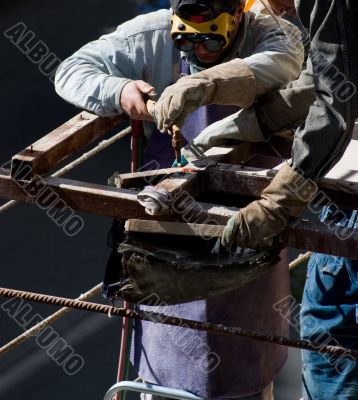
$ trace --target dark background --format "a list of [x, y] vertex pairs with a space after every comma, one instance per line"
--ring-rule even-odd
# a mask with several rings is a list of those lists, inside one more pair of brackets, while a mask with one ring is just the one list
[[[134, 15], [144, 5], [126, 0], [64, 0], [60, 2], [49, 0], [14, 0], [0, 2], [0, 75], [1, 91], [0, 95], [1, 129], [0, 164], [7, 162], [12, 155], [52, 130], [79, 112], [76, 108], [66, 103], [56, 95], [53, 85], [26, 56], [4, 36], [3, 32], [20, 21], [35, 33], [35, 40], [42, 40], [59, 59], [64, 59], [84, 44], [114, 29], [118, 24]], [[112, 221], [108, 218], [82, 214], [86, 227], [77, 235], [70, 238], [41, 210], [31, 205], [19, 204], [0, 216], [0, 246], [1, 286], [73, 298], [84, 292], [102, 280], [105, 266], [109, 253], [106, 237]], [[101, 399], [115, 380], [119, 348], [120, 319], [76, 311], [56, 322], [53, 327], [85, 361], [84, 367], [75, 375], [69, 376], [31, 339], [0, 358], [0, 400], [28, 399], [33, 400]], [[65, 177], [104, 184], [114, 171], [128, 172], [130, 164], [129, 139], [124, 139], [69, 173]], [[300, 370], [299, 351], [290, 351], [290, 357], [276, 384], [276, 399], [281, 400], [300, 398]], [[24, 331], [0, 308], [0, 346]], [[38, 313], [45, 317], [57, 309], [53, 307], [30, 303], [32, 308], [31, 315]], [[99, 296], [92, 300], [103, 301]], [[0, 299], [0, 305], [4, 303], [5, 299]]]

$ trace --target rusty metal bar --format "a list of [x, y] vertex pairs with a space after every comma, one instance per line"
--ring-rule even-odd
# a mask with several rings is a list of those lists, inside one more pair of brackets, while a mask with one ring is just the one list
[[[24, 332], [20, 335], [1, 347], [0, 350], [0, 356], [8, 352], [35, 335], [36, 335], [42, 331], [48, 326], [62, 317], [69, 313], [74, 309], [64, 307], [49, 316], [45, 319], [40, 322]], [[101, 292], [100, 291], [103, 283], [99, 283], [91, 289], [85, 293], [80, 295], [77, 299], [82, 301], [87, 300]]]
[[[97, 146], [87, 152], [83, 154], [78, 158], [65, 166], [50, 176], [53, 177], [60, 177], [70, 171], [74, 168], [96, 155], [120, 139], [128, 135], [131, 131], [131, 126], [125, 129], [114, 135], [110, 138], [106, 140], [101, 141]], [[17, 204], [19, 202], [15, 200], [11, 200], [0, 207], [0, 214], [6, 211]]]
[[285, 337], [272, 335], [248, 330], [238, 327], [233, 327], [225, 326], [208, 322], [201, 322], [148, 311], [137, 311], [129, 309], [118, 308], [111, 306], [88, 302], [41, 294], [5, 288], [0, 288], [0, 296], [11, 298], [17, 298], [44, 304], [48, 304], [60, 306], [86, 311], [101, 313], [157, 323], [174, 326], [178, 326], [189, 329], [204, 331], [217, 335], [243, 337], [258, 341], [271, 343], [284, 346], [330, 354], [334, 356], [351, 356], [358, 360], [358, 351], [339, 346], [335, 346], [304, 340], [295, 340]]
[[[196, 202], [189, 193], [181, 192], [173, 200], [174, 208], [181, 211], [167, 216], [154, 218], [145, 213], [144, 208], [138, 203], [136, 193], [130, 190], [113, 188], [102, 185], [98, 185], [60, 178], [47, 178], [30, 182], [19, 182], [12, 180], [9, 175], [0, 175], [0, 197], [4, 197], [40, 204], [45, 211], [52, 213], [56, 207], [62, 208], [69, 207], [75, 210], [103, 216], [127, 219], [145, 219], [168, 220], [179, 219], [183, 222], [190, 223], [207, 223], [221, 225], [226, 224], [227, 220], [239, 210], [234, 207], [226, 207], [215, 204]], [[302, 220], [298, 220], [291, 225], [284, 235], [287, 246], [351, 258], [358, 259], [358, 230], [340, 227], [333, 224], [316, 223]], [[53, 202], [45, 203], [46, 197], [53, 193], [57, 196]]]
[[83, 111], [68, 121], [26, 148], [12, 158], [11, 169], [11, 176], [17, 179], [23, 179], [30, 180], [36, 176], [49, 172], [55, 165], [113, 129], [121, 122], [127, 119], [125, 115], [121, 115], [109, 118], [105, 118]]

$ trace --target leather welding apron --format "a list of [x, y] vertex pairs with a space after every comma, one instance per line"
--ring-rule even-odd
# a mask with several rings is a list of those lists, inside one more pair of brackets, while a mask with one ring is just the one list
[[[264, 389], [273, 379], [283, 365], [287, 357], [287, 348], [281, 346], [234, 337], [225, 337], [187, 329], [148, 322], [134, 321], [133, 345], [131, 359], [140, 376], [146, 381], [169, 387], [186, 390], [206, 399], [222, 399], [239, 397], [256, 393]], [[140, 309], [154, 311], [183, 318], [241, 327], [274, 335], [288, 335], [288, 321], [273, 308], [274, 304], [280, 301], [289, 294], [288, 262], [285, 250], [281, 254], [281, 262], [270, 268], [270, 272], [239, 289], [211, 299], [170, 306], [141, 306]], [[237, 111], [236, 107], [211, 105], [202, 107], [191, 114], [181, 130], [188, 143], [208, 125]], [[164, 135], [156, 131], [150, 138], [145, 149], [144, 161], [157, 160], [162, 168], [169, 167], [175, 158], [169, 135]], [[182, 75], [189, 72], [189, 66], [182, 61]]]

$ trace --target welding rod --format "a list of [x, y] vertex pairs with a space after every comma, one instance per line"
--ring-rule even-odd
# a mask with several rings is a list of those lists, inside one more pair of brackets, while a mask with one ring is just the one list
[[[179, 128], [177, 125], [173, 125], [170, 131], [172, 136], [172, 141], [171, 143], [173, 148], [175, 152], [175, 156], [178, 168], [179, 167], [181, 166], [181, 150], [184, 144], [184, 140]], [[147, 100], [146, 104], [149, 114], [153, 115], [153, 111], [156, 103], [157, 95], [157, 94], [153, 92], [148, 94], [149, 99]]]

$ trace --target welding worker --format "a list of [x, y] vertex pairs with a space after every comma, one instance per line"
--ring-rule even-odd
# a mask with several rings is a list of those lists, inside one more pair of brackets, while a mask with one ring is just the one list
[[[288, 171], [293, 170], [312, 180], [308, 187], [328, 171], [343, 153], [350, 139], [354, 121], [357, 116], [357, 81], [358, 70], [356, 53], [358, 37], [357, 27], [355, 18], [358, 14], [358, 2], [334, 0], [329, 2], [311, 1], [299, 1], [297, 11], [312, 42], [307, 70], [290, 88], [260, 98], [254, 108], [241, 111], [234, 117], [218, 122], [207, 128], [196, 138], [196, 145], [203, 150], [221, 142], [225, 138], [246, 139], [240, 128], [251, 126], [256, 134], [247, 140], [264, 140], [270, 133], [298, 126], [309, 112], [307, 120], [296, 132], [292, 155], [293, 159]], [[309, 262], [301, 312], [301, 335], [303, 339], [351, 348], [358, 350], [357, 336], [358, 261], [346, 258], [314, 253]], [[263, 198], [254, 206], [249, 207], [230, 221], [224, 236], [225, 242], [235, 241], [241, 245], [253, 247], [270, 245], [272, 238], [280, 232], [292, 217], [299, 215], [299, 210], [294, 211], [293, 206], [300, 204], [299, 208], [303, 207], [310, 197], [298, 199], [299, 190], [294, 194], [282, 188], [283, 182], [275, 178], [275, 184], [263, 193]], [[338, 358], [315, 352], [303, 350], [303, 400], [320, 400], [330, 398], [349, 400], [358, 399], [358, 363], [348, 353]], [[358, 228], [358, 210], [338, 210], [333, 206], [324, 208], [320, 219], [324, 222], [347, 228]], [[285, 13], [296, 16], [294, 0], [269, 0], [272, 10], [278, 15]], [[247, 221], [248, 229], [242, 229], [243, 221]], [[294, 172], [290, 172], [286, 177], [288, 181]], [[259, 127], [256, 116], [261, 116]], [[315, 92], [310, 94], [312, 84]], [[345, 239], [343, 234], [337, 241]], [[251, 235], [257, 238], [252, 242]], [[219, 134], [214, 132], [227, 132]]]
[[[299, 75], [303, 60], [303, 44], [289, 45], [282, 30], [271, 17], [243, 12], [245, 4], [242, 0], [171, 0], [172, 10], [162, 10], [135, 18], [119, 26], [116, 31], [86, 45], [62, 63], [57, 72], [55, 82], [57, 92], [65, 99], [75, 105], [103, 116], [110, 116], [125, 112], [130, 118], [146, 120], [144, 127], [147, 140], [144, 155], [145, 162], [154, 161], [161, 167], [170, 166], [174, 158], [169, 135], [163, 135], [156, 129], [146, 108], [146, 95], [154, 90], [159, 96], [174, 82], [183, 82], [186, 88], [195, 87], [194, 104], [203, 106], [191, 114], [181, 126], [183, 134], [188, 142], [209, 124], [234, 112], [240, 107], [249, 107], [259, 96], [284, 86]], [[205, 399], [242, 398], [247, 400], [272, 399], [272, 381], [286, 360], [288, 350], [283, 347], [241, 339], [222, 337], [178, 327], [135, 321], [132, 361], [145, 381], [189, 391]], [[180, 317], [260, 330], [278, 335], [287, 335], [287, 324], [271, 306], [289, 293], [287, 262], [283, 254], [283, 261], [272, 268], [272, 272], [237, 290], [206, 301], [200, 301], [173, 306], [155, 307], [153, 310]], [[162, 131], [160, 111], [161, 105], [155, 111], [157, 123]], [[233, 79], [222, 81], [222, 77], [235, 71]], [[292, 25], [287, 24], [286, 29], [296, 31]], [[216, 103], [226, 104], [219, 107]]]
[[[183, 161], [194, 161], [212, 147], [243, 142], [260, 142], [269, 141], [272, 136], [280, 136], [292, 141], [294, 130], [304, 123], [310, 108], [315, 98], [312, 74], [304, 62], [304, 67], [298, 79], [289, 83], [285, 88], [264, 95], [257, 99], [251, 107], [241, 109], [235, 113], [208, 126], [187, 145], [182, 148]], [[306, 59], [309, 50], [310, 42], [307, 32], [298, 19], [295, 8], [289, 8], [291, 1], [284, 0], [284, 4], [289, 5], [286, 12], [282, 13], [281, 0], [275, 9], [266, 2], [264, 6], [258, 0], [251, 9], [252, 11], [280, 15], [292, 22], [301, 29], [301, 35], [286, 37], [290, 41], [303, 41]], [[278, 23], [282, 23], [281, 18]]]

